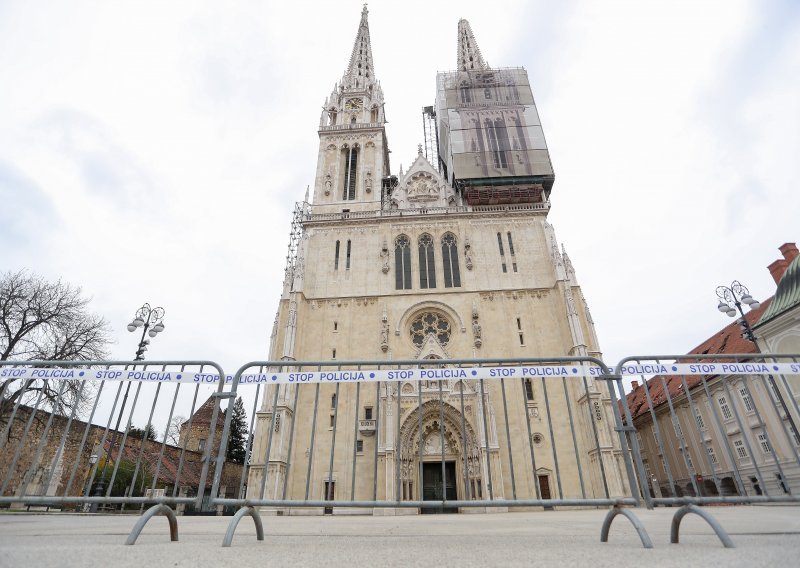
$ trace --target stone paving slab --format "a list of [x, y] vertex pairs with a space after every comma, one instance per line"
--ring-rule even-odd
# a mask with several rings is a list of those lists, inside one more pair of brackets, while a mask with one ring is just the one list
[[608, 543], [599, 543], [599, 532], [606, 510], [582, 510], [474, 515], [287, 517], [263, 517], [266, 539], [258, 543], [252, 519], [242, 518], [231, 549], [220, 546], [231, 517], [178, 517], [180, 542], [170, 542], [166, 518], [156, 517], [149, 522], [135, 546], [123, 545], [136, 520], [136, 516], [0, 513], [0, 567], [77, 566], [154, 567], [243, 566], [366, 566], [371, 567], [388, 566], [566, 566], [585, 565], [593, 567], [640, 565], [671, 566], [704, 565], [727, 566], [796, 566], [800, 557], [800, 506], [742, 506], [707, 508], [728, 531], [737, 548], [724, 549], [709, 526], [695, 514], [686, 516], [681, 526], [681, 544], [669, 544], [670, 521], [676, 509], [634, 510], [649, 532], [656, 548], [644, 550], [631, 524], [621, 516], [615, 518]]

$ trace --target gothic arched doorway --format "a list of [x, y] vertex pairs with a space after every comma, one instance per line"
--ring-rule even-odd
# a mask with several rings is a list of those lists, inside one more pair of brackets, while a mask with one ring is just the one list
[[[479, 494], [481, 482], [481, 455], [477, 439], [471, 423], [453, 406], [446, 401], [430, 400], [410, 411], [403, 421], [400, 432], [400, 448], [402, 496], [404, 500], [441, 500], [472, 499], [481, 498]], [[421, 512], [458, 512], [456, 508], [422, 508]]]

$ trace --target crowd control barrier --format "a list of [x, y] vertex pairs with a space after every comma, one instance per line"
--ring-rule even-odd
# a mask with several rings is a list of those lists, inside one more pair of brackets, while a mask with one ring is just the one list
[[[223, 369], [210, 361], [32, 361], [24, 362], [0, 361], [0, 506], [90, 512], [148, 508], [129, 536], [128, 544], [133, 544], [145, 522], [158, 513], [168, 516], [172, 541], [178, 539], [176, 511], [200, 510], [218, 490], [209, 483], [211, 473], [218, 482], [224, 468], [214, 444], [199, 444], [197, 439], [214, 440], [216, 426], [221, 423], [220, 400], [227, 396]], [[170, 424], [178, 414], [189, 416], [186, 422], [174, 425], [170, 444], [168, 431], [163, 436], [155, 424]], [[210, 396], [202, 412], [198, 412], [203, 402], [198, 396]]]
[[681, 519], [688, 513], [694, 513], [706, 520], [727, 548], [734, 545], [723, 528], [702, 504], [800, 503], [800, 436], [798, 429], [800, 410], [794, 393], [799, 392], [800, 355], [747, 354], [743, 355], [704, 355], [626, 357], [615, 370], [627, 379], [637, 379], [623, 406], [624, 424], [634, 426], [636, 434], [629, 437], [631, 453], [636, 464], [641, 493], [647, 506], [679, 506], [672, 523], [671, 542], [678, 543]]
[[[246, 497], [213, 499], [213, 504], [238, 507], [223, 543], [229, 547], [240, 519], [252, 516], [260, 539], [263, 532], [260, 508], [276, 514], [292, 514], [303, 508], [328, 514], [346, 508], [384, 514], [387, 509], [397, 514], [411, 510], [446, 512], [473, 508], [612, 507], [606, 523], [622, 512], [635, 526], [644, 546], [652, 546], [648, 535], [634, 514], [621, 507], [640, 504], [631, 456], [623, 451], [624, 429], [617, 401], [623, 385], [600, 360], [587, 357], [457, 360], [438, 365], [429, 360], [361, 361], [262, 361], [245, 364], [233, 376], [231, 392], [254, 385], [258, 391], [251, 416], [257, 416], [256, 435], [247, 449], [249, 472]], [[228, 412], [222, 438], [227, 438], [231, 416]]]
[[[609, 509], [600, 529], [601, 542], [607, 541], [613, 520], [620, 515], [630, 520], [645, 548], [653, 543], [632, 507], [676, 506], [670, 539], [678, 543], [681, 520], [689, 513], [703, 516], [727, 547], [734, 544], [708, 508], [720, 504], [797, 503], [800, 484], [800, 410], [794, 393], [800, 392], [800, 355], [748, 354], [744, 355], [648, 356], [626, 357], [614, 369], [591, 357], [374, 361], [258, 361], [245, 364], [230, 376], [211, 361], [0, 361], [0, 507], [141, 514], [126, 542], [133, 545], [144, 525], [155, 515], [167, 516], [172, 540], [177, 540], [180, 514], [233, 514], [221, 544], [230, 547], [240, 521], [247, 516], [255, 522], [257, 539], [264, 540], [262, 515], [365, 513], [382, 514], [594, 507]], [[233, 459], [227, 448], [231, 429], [243, 429], [231, 408], [239, 396], [248, 401], [244, 455]]]

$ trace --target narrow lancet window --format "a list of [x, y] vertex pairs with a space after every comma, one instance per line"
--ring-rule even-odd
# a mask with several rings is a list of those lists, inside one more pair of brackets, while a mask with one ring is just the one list
[[343, 196], [343, 200], [355, 200], [355, 193], [357, 173], [358, 151], [358, 147], [349, 147], [344, 152], [345, 170]]
[[350, 269], [351, 251], [351, 240], [347, 240], [346, 261], [346, 269], [348, 270]]
[[407, 289], [411, 289], [411, 273], [410, 242], [408, 237], [404, 235], [400, 235], [395, 242], [395, 269], [396, 289], [400, 290]]
[[515, 251], [514, 247], [511, 233], [507, 231], [507, 235], [508, 241], [510, 254], [512, 258], [512, 264], [513, 272], [517, 272], [517, 264], [515, 255]]
[[502, 266], [503, 273], [507, 273], [507, 267], [505, 259], [504, 249], [502, 240], [502, 236], [500, 232], [498, 232], [497, 237]]
[[340, 242], [338, 239], [335, 244], [335, 253], [334, 270], [338, 270], [339, 258], [340, 246]]
[[419, 257], [420, 281], [420, 288], [425, 289], [432, 288], [436, 288], [434, 253], [433, 240], [431, 236], [427, 234], [423, 234], [419, 239], [418, 243]]
[[506, 128], [502, 119], [499, 118], [494, 121], [486, 120], [486, 128], [490, 150], [492, 154], [494, 166], [497, 168], [508, 168], [506, 153], [509, 147]]
[[451, 233], [446, 233], [442, 238], [441, 244], [442, 246], [442, 256], [444, 280], [444, 284], [446, 288], [457, 287], [461, 287], [460, 277], [460, 273], [458, 257], [457, 242], [455, 236]]
[[470, 88], [468, 84], [465, 83], [460, 86], [461, 103], [471, 103], [471, 93]]
[[508, 153], [510, 149], [510, 145], [505, 121], [501, 118], [497, 118], [495, 121], [495, 127], [499, 144], [500, 154], [500, 168], [508, 168]]

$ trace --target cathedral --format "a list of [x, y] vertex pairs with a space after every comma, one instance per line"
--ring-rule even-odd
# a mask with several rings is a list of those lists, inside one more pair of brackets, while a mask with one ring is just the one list
[[[555, 176], [526, 70], [519, 68], [492, 68], [485, 62], [468, 21], [458, 21], [456, 70], [437, 74], [435, 107], [425, 109], [432, 125], [430, 141], [406, 171], [391, 172], [382, 87], [376, 75], [365, 5], [346, 72], [325, 100], [318, 128], [319, 148], [313, 193], [295, 208], [283, 290], [271, 336], [270, 361], [322, 361], [337, 369], [338, 361], [438, 360], [426, 366], [447, 369], [447, 359], [601, 356], [594, 326], [571, 263], [547, 219]], [[525, 379], [503, 381], [445, 378], [440, 380], [354, 384], [270, 385], [265, 391], [256, 422], [247, 497], [277, 500], [390, 501], [520, 499], [624, 496], [624, 468], [606, 385], [598, 381]], [[362, 513], [394, 514], [398, 509], [333, 507], [324, 509], [272, 509], [282, 514]], [[402, 512], [426, 512], [425, 508], [407, 508]]]

